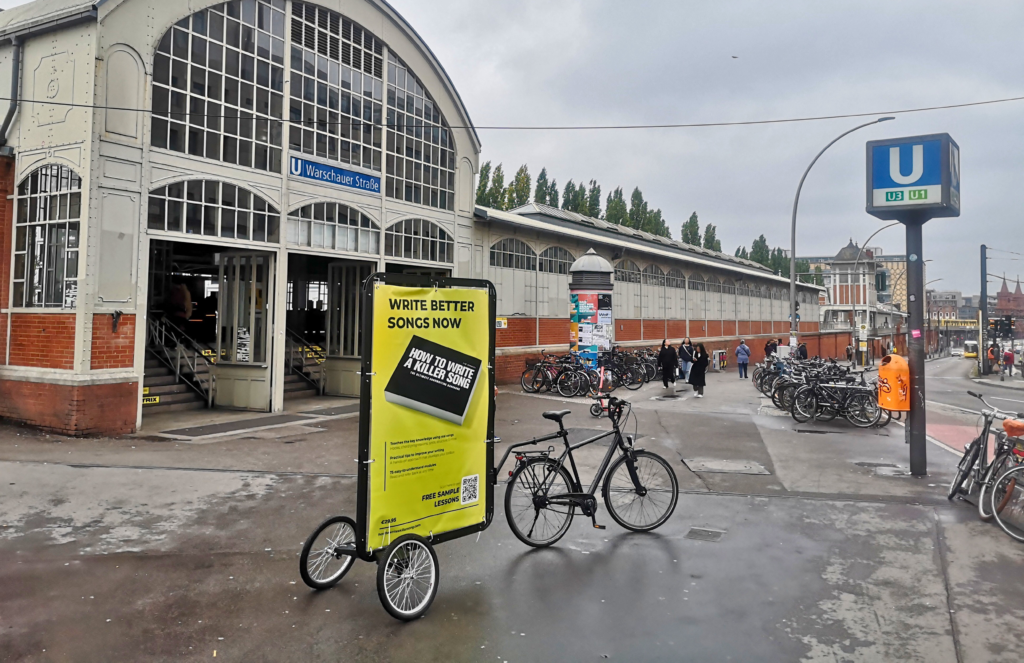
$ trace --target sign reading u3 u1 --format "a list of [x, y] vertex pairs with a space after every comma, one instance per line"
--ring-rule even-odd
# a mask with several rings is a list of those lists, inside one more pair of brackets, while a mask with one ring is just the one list
[[867, 142], [867, 213], [883, 219], [902, 219], [907, 212], [927, 211], [927, 218], [959, 216], [960, 206], [960, 160], [959, 147], [948, 134], [936, 134]]

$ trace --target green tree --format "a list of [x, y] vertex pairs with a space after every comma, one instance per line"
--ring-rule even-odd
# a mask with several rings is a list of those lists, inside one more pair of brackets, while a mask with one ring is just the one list
[[576, 187], [573, 181], [571, 179], [566, 185], [563, 191], [561, 208], [570, 211], [575, 201], [576, 191]]
[[745, 259], [749, 259], [746, 247], [742, 246], [736, 249], [734, 256], [738, 258]]
[[768, 267], [781, 276], [788, 277], [789, 275], [789, 260], [781, 248], [776, 248], [771, 251]]
[[491, 162], [487, 160], [481, 167], [479, 175], [479, 180], [476, 195], [476, 204], [487, 206], [487, 194], [489, 186], [491, 166]]
[[698, 216], [696, 212], [693, 212], [687, 221], [683, 225], [681, 235], [681, 242], [695, 246], [702, 246]]
[[506, 209], [514, 209], [525, 205], [529, 202], [531, 189], [531, 179], [527, 165], [523, 164], [517, 171], [508, 189], [506, 205]]
[[504, 180], [503, 165], [499, 164], [493, 171], [491, 178], [491, 182], [486, 194], [487, 206], [498, 209], [505, 209], [505, 204], [507, 195]]
[[621, 187], [617, 187], [607, 196], [606, 205], [605, 220], [610, 223], [621, 225], [628, 219], [628, 209], [624, 199], [623, 191]]
[[659, 236], [671, 238], [671, 233], [667, 223], [663, 218], [662, 210], [657, 209], [652, 212], [648, 212], [644, 221], [643, 230], [652, 234]]
[[817, 265], [814, 270], [814, 283], [819, 286], [824, 286], [823, 271], [821, 265]]
[[595, 180], [591, 180], [587, 203], [588, 211], [589, 216], [596, 218], [601, 218], [601, 187]]
[[588, 200], [588, 192], [585, 184], [581, 182], [574, 192], [573, 198], [570, 209], [573, 211], [585, 216], [589, 215]]
[[542, 169], [537, 178], [534, 195], [534, 201], [541, 204], [547, 204], [548, 196], [548, 176], [545, 168]]
[[559, 192], [559, 188], [556, 180], [552, 179], [548, 189], [548, 196], [547, 205], [557, 208], [559, 207], [559, 200], [560, 196]]
[[763, 234], [752, 243], [749, 255], [749, 259], [766, 267], [770, 267], [771, 251]]
[[629, 225], [635, 229], [642, 230], [648, 213], [648, 205], [644, 199], [642, 193], [638, 187], [635, 187], [631, 195], [630, 206], [628, 214], [629, 221]]
[[709, 222], [705, 228], [703, 240], [703, 248], [715, 251], [721, 252], [721, 242], [717, 238], [717, 227]]
[[814, 278], [813, 274], [810, 274], [811, 271], [809, 262], [805, 260], [798, 260], [796, 262], [796, 272], [800, 281], [806, 283], [814, 283]]

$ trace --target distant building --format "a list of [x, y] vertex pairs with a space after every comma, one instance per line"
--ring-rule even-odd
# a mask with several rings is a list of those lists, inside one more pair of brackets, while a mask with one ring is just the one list
[[1004, 278], [1000, 289], [996, 297], [996, 303], [993, 311], [990, 307], [989, 318], [995, 317], [1010, 316], [1016, 318], [1024, 318], [1024, 293], [1022, 293], [1021, 286], [1018, 278], [1015, 289], [1011, 294], [1006, 279]]
[[928, 316], [932, 319], [958, 319], [959, 315], [959, 310], [963, 300], [962, 293], [958, 291], [937, 291], [929, 290], [927, 292]]
[[[864, 247], [863, 255], [872, 257], [875, 268], [874, 276], [876, 296], [879, 303], [890, 304], [896, 309], [902, 311], [907, 311], [906, 255], [886, 255], [881, 247]], [[828, 273], [831, 269], [836, 256], [812, 256], [797, 258], [809, 262], [812, 273], [820, 266], [823, 274]], [[855, 252], [862, 252], [851, 239], [848, 246], [852, 246]]]

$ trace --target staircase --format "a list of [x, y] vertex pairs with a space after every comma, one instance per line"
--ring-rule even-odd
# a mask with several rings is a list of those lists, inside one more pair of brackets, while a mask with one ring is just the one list
[[150, 318], [148, 322], [145, 368], [143, 386], [143, 413], [171, 412], [200, 409], [211, 407], [214, 381], [209, 360], [202, 354], [204, 347], [186, 335], [167, 320]]
[[[143, 402], [144, 414], [202, 409], [206, 408], [207, 404], [206, 398], [202, 396], [187, 383], [183, 381], [178, 381], [171, 369], [163, 364], [147, 349], [143, 387]], [[158, 399], [155, 403], [152, 399]]]
[[309, 342], [296, 332], [289, 329], [286, 332], [284, 395], [286, 400], [310, 397], [323, 394], [325, 373], [323, 363], [326, 359], [326, 354], [317, 346]]

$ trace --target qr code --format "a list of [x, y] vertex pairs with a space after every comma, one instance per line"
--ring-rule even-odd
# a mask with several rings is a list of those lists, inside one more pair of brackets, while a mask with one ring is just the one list
[[478, 501], [479, 497], [478, 493], [479, 487], [479, 475], [466, 476], [462, 479], [461, 500], [461, 504], [468, 504]]

